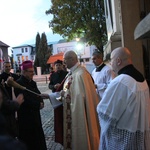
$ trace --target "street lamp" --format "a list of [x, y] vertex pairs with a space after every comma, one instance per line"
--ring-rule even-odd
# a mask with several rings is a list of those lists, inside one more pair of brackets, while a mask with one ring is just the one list
[[80, 38], [76, 38], [77, 43], [79, 40], [80, 42]]
[[81, 63], [81, 56], [83, 55], [82, 52], [83, 48], [83, 44], [79, 43], [78, 43], [76, 47], [77, 51], [77, 53], [79, 57], [80, 65]]

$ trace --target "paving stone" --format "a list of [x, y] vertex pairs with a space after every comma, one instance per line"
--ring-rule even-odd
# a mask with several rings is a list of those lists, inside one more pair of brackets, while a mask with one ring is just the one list
[[[42, 125], [44, 132], [47, 146], [47, 150], [63, 150], [63, 146], [60, 144], [55, 142], [54, 140], [55, 136], [54, 129], [54, 114], [53, 109], [50, 103], [49, 99], [45, 99], [44, 102], [44, 108], [39, 112], [41, 113]], [[47, 84], [44, 82], [37, 82], [37, 85], [41, 93], [49, 93], [52, 91], [48, 89], [48, 82]]]

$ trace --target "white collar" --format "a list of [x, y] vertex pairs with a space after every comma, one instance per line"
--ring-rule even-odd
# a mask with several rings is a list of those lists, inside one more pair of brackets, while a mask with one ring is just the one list
[[73, 72], [80, 64], [77, 62], [74, 66], [70, 68], [70, 71]]

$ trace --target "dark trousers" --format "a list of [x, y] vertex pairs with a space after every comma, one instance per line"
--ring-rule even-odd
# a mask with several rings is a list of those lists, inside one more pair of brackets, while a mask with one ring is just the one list
[[55, 142], [59, 143], [63, 145], [63, 106], [59, 106], [58, 108], [54, 109], [54, 124], [55, 138]]

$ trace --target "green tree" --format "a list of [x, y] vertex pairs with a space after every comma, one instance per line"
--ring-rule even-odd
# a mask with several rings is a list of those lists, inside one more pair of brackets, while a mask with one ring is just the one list
[[46, 15], [51, 14], [53, 15], [53, 19], [49, 22], [49, 27], [51, 27], [54, 33], [58, 33], [59, 34], [68, 40], [71, 40], [77, 37], [82, 39], [83, 42], [86, 42], [91, 45], [92, 44], [96, 46], [97, 48], [101, 50], [101, 49], [106, 43], [107, 38], [106, 29], [106, 25], [104, 11], [104, 0], [52, 0], [52, 5], [50, 9], [46, 11]]
[[49, 58], [52, 54], [53, 47], [52, 49], [52, 47], [53, 45], [52, 44], [48, 46], [48, 50], [46, 56], [46, 57], [47, 62]]
[[40, 46], [40, 34], [38, 32], [36, 36], [35, 50], [35, 56], [34, 67], [39, 67], [39, 59], [37, 53], [38, 55], [39, 44]]
[[[50, 44], [52, 45], [48, 45], [48, 50], [46, 56], [46, 57], [47, 62], [49, 58], [52, 54], [53, 47], [52, 49], [52, 46], [54, 45]], [[47, 73], [49, 73], [49, 70], [50, 64], [47, 64], [47, 68], [46, 69]]]
[[38, 58], [39, 62], [39, 65], [42, 69], [42, 73], [45, 73], [46, 72], [47, 64], [47, 60], [46, 56], [48, 52], [47, 38], [45, 33], [42, 33], [40, 42], [38, 52], [37, 54], [39, 59]]

